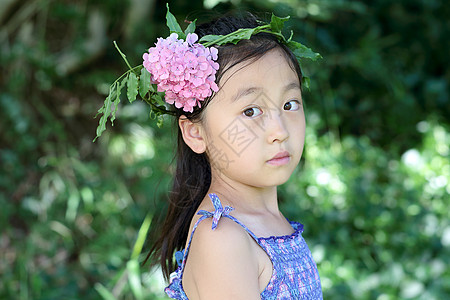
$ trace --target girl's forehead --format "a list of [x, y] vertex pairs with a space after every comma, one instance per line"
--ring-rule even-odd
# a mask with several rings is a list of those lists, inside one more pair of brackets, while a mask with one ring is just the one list
[[228, 98], [231, 96], [230, 93], [235, 92], [244, 88], [251, 92], [253, 90], [263, 90], [272, 88], [287, 81], [299, 82], [298, 76], [289, 63], [285, 55], [281, 51], [283, 50], [274, 49], [255, 60], [245, 61], [235, 65], [228, 69], [224, 74], [219, 83], [219, 91], [217, 95]]

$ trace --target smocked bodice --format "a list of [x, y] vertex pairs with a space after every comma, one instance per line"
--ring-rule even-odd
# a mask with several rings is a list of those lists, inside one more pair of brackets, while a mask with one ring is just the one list
[[199, 223], [207, 218], [213, 218], [212, 231], [217, 227], [221, 217], [226, 217], [232, 220], [241, 226], [258, 244], [268, 255], [273, 265], [273, 269], [272, 276], [267, 286], [261, 294], [261, 299], [322, 299], [321, 283], [317, 268], [310, 251], [305, 241], [302, 236], [303, 230], [303, 225], [296, 222], [289, 222], [294, 230], [293, 234], [282, 236], [258, 237], [242, 223], [234, 217], [229, 214], [233, 209], [229, 206], [223, 207], [217, 195], [215, 194], [209, 194], [215, 209], [214, 213], [202, 210], [198, 214], [202, 215], [199, 220], [195, 223], [188, 245], [184, 252], [178, 252], [176, 255], [179, 261], [179, 267], [171, 276], [171, 283], [165, 290], [168, 296], [174, 299], [188, 299], [182, 287], [182, 280], [183, 272], [193, 235]]

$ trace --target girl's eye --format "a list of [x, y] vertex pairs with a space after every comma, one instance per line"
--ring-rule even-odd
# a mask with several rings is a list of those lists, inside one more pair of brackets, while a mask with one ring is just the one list
[[244, 115], [248, 117], [255, 117], [261, 115], [262, 113], [261, 109], [260, 109], [256, 107], [252, 107], [252, 108], [245, 109], [243, 112]]
[[286, 110], [298, 110], [300, 105], [298, 101], [296, 100], [292, 100], [288, 102], [284, 104], [284, 105], [283, 109]]

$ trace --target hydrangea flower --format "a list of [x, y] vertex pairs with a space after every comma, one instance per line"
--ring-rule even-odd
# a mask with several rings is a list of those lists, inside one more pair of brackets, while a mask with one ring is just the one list
[[194, 33], [189, 33], [186, 37], [186, 42], [178, 38], [178, 34], [172, 33], [167, 39], [158, 38], [155, 47], [151, 47], [143, 56], [144, 61], [143, 65], [152, 76], [152, 81], [157, 84], [157, 90], [160, 92], [165, 92], [165, 101], [170, 104], [174, 104], [176, 108], [182, 108], [186, 112], [192, 112], [195, 105], [201, 107], [201, 102], [218, 90], [218, 86], [215, 82], [215, 75], [220, 65], [216, 62], [218, 51], [216, 48], [212, 47], [207, 48], [197, 42], [198, 36]]

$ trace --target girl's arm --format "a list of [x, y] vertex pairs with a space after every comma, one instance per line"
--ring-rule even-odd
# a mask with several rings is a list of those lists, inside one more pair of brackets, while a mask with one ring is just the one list
[[243, 228], [226, 217], [220, 219], [219, 225], [213, 232], [211, 229], [211, 220], [209, 219], [200, 223], [194, 235], [187, 261], [183, 281], [183, 285], [189, 299], [247, 299], [260, 299], [259, 274], [259, 267], [255, 247], [259, 247]]

